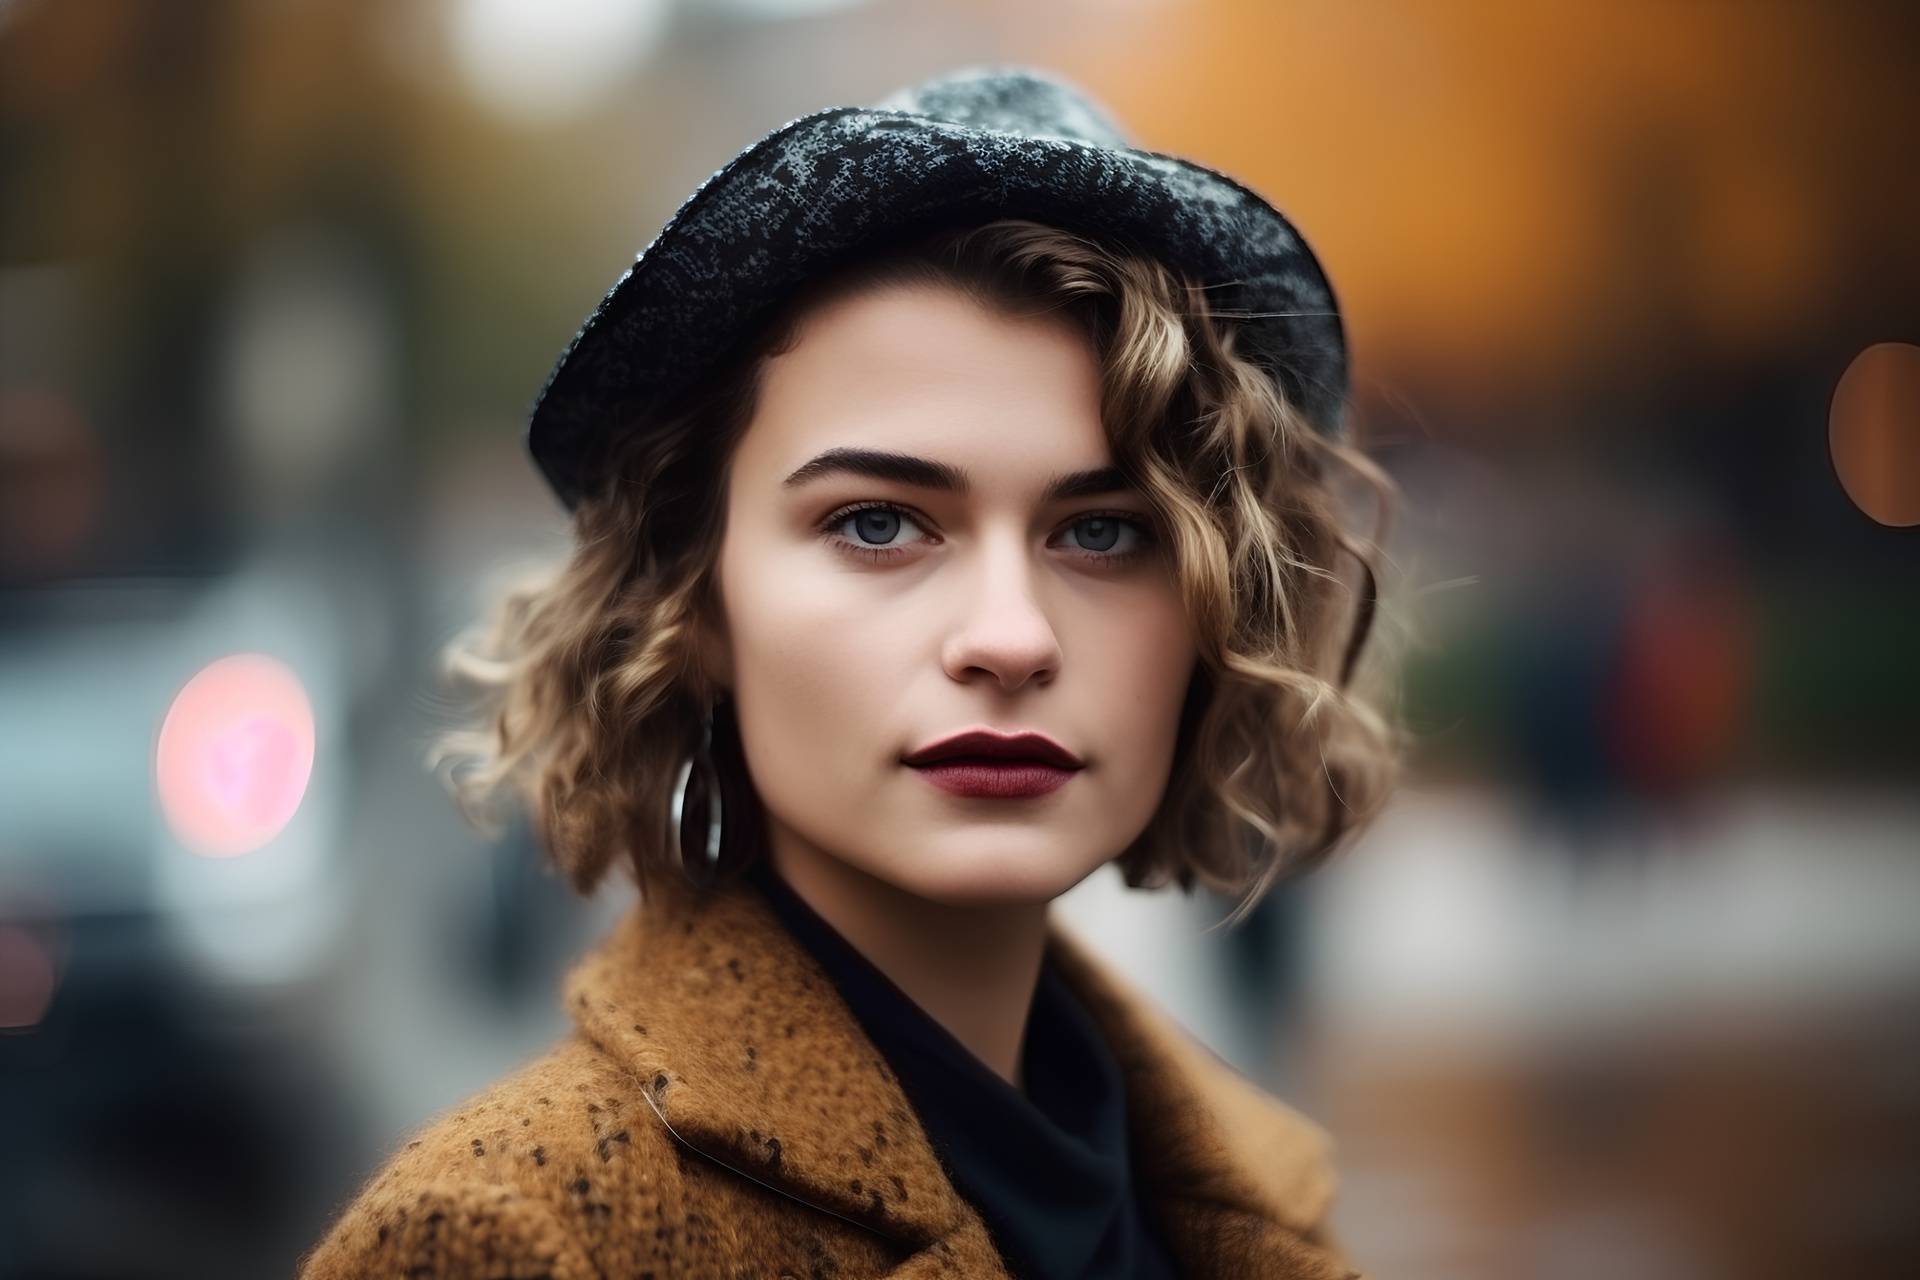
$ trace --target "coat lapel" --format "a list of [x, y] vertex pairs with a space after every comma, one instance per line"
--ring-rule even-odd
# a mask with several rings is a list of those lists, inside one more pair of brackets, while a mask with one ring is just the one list
[[[895, 1076], [824, 972], [750, 885], [736, 883], [702, 894], [683, 883], [662, 878], [566, 976], [566, 1005], [583, 1033], [633, 1072], [656, 1113], [680, 1141], [747, 1176], [896, 1242], [911, 1256], [890, 1275], [898, 1280], [943, 1274], [1006, 1278], [981, 1218], [952, 1185]], [[1258, 1089], [1172, 1022], [1109, 969], [1056, 919], [1048, 942], [1064, 976], [1092, 1011], [1123, 1067], [1138, 1174], [1187, 1272], [1313, 1278], [1343, 1275], [1295, 1235], [1317, 1223], [1334, 1193], [1327, 1135], [1310, 1121]]]
[[1064, 976], [1092, 1012], [1119, 1061], [1126, 1081], [1131, 1149], [1144, 1195], [1159, 1213], [1171, 1247], [1187, 1275], [1282, 1277], [1294, 1280], [1344, 1280], [1357, 1275], [1332, 1254], [1303, 1240], [1322, 1230], [1337, 1187], [1330, 1135], [1313, 1121], [1260, 1088], [1173, 1022], [1155, 1003], [1108, 966], [1056, 918], [1049, 944]]

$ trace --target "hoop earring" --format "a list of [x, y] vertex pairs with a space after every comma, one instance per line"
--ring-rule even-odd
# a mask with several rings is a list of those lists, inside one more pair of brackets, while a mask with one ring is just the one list
[[[718, 773], [711, 756], [713, 705], [708, 705], [701, 744], [697, 751], [680, 766], [671, 807], [671, 822], [683, 873], [689, 881], [700, 887], [710, 887], [717, 877], [722, 837], [722, 807]], [[705, 793], [709, 813], [704, 849], [695, 871], [687, 854], [688, 843], [684, 817], [689, 786], [696, 762], [701, 770], [700, 789]]]

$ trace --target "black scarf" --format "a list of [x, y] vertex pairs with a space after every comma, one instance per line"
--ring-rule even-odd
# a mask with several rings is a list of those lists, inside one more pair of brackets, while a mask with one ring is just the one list
[[960, 1194], [982, 1214], [1011, 1273], [1020, 1280], [1172, 1280], [1178, 1272], [1132, 1180], [1124, 1087], [1120, 1069], [1092, 1018], [1048, 961], [1043, 964], [1023, 1043], [1024, 1094], [998, 1075], [915, 1002], [816, 911], [761, 856], [746, 873], [791, 933], [820, 963], [873, 1043], [888, 1061]]

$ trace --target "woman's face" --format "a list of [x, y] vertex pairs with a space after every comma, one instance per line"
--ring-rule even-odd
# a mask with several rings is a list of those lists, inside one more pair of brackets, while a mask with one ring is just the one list
[[[896, 286], [829, 303], [810, 314], [797, 347], [768, 364], [759, 406], [730, 463], [719, 579], [725, 634], [712, 657], [734, 697], [746, 761], [775, 845], [831, 857], [906, 892], [951, 904], [1047, 901], [1123, 851], [1147, 823], [1166, 789], [1180, 710], [1196, 655], [1183, 604], [1144, 496], [1122, 488], [1049, 499], [1050, 480], [1113, 465], [1099, 415], [1099, 368], [1090, 342], [1060, 318], [1008, 319], [947, 288]], [[1079, 756], [1085, 765], [1048, 793], [1007, 799], [953, 794], [901, 760], [916, 748], [970, 728], [1045, 734]], [[833, 462], [837, 450], [896, 458], [891, 476]]]

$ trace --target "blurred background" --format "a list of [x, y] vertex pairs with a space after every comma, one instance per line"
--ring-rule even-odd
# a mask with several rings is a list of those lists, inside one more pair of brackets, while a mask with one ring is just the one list
[[700, 181], [764, 132], [822, 105], [865, 101], [963, 61], [1026, 60], [1075, 78], [1152, 146], [1235, 173], [1289, 212], [1325, 262], [1348, 318], [1359, 433], [1405, 490], [1388, 545], [1398, 579], [1379, 638], [1420, 746], [1395, 807], [1332, 865], [1276, 894], [1240, 930], [1213, 929], [1231, 903], [1129, 893], [1103, 872], [1057, 907], [1221, 1054], [1334, 1132], [1343, 1184], [1335, 1220], [1358, 1264], [1379, 1277], [1864, 1277], [1920, 1275], [1920, 542], [1920, 8], [1902, 2], [1364, 3], [1202, 0], [0, 0], [0, 1276], [281, 1276], [404, 1134], [566, 1033], [556, 981], [628, 903], [614, 887], [586, 903], [541, 869], [523, 822], [492, 843], [469, 831], [419, 757], [450, 713], [432, 659], [515, 566], [564, 555], [569, 530], [521, 449], [524, 413], [553, 360], [595, 302]]

